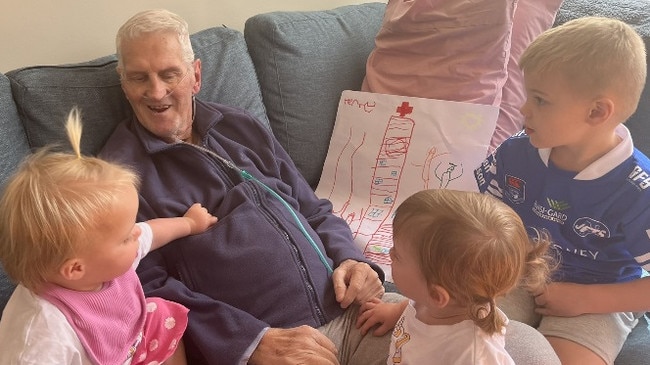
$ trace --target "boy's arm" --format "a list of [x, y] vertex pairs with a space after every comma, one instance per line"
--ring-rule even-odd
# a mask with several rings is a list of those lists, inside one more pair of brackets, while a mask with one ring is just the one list
[[190, 207], [182, 217], [164, 218], [160, 218], [152, 219], [147, 221], [151, 228], [153, 233], [153, 240], [150, 251], [157, 249], [176, 239], [186, 236], [201, 233], [205, 231], [211, 226], [217, 222], [217, 218], [209, 213], [206, 208], [202, 207], [200, 203], [195, 203]]
[[551, 283], [543, 293], [536, 295], [537, 312], [543, 315], [548, 315], [569, 317], [587, 313], [637, 312], [650, 311], [650, 276], [623, 283], [597, 284]]

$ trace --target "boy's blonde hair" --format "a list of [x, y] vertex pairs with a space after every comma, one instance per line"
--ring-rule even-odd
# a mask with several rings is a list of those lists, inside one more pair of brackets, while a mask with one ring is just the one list
[[615, 115], [622, 123], [629, 118], [635, 111], [645, 84], [647, 70], [645, 45], [642, 39], [631, 26], [619, 20], [601, 17], [584, 17], [569, 21], [559, 26], [547, 30], [532, 42], [522, 55], [519, 64], [524, 73], [534, 72], [536, 73], [559, 72], [576, 91], [590, 95], [598, 96], [604, 92], [613, 92], [618, 102], [616, 106], [621, 109]]
[[503, 319], [496, 314], [496, 298], [507, 293], [514, 287], [521, 284], [533, 290], [541, 288], [547, 282], [553, 261], [549, 253], [550, 242], [546, 239], [531, 241], [519, 216], [507, 205], [492, 196], [471, 192], [435, 189], [421, 191], [409, 197], [397, 208], [393, 223], [393, 236], [407, 245], [418, 261], [419, 267], [428, 284], [440, 286], [449, 292], [450, 297], [463, 306], [467, 306], [469, 316], [481, 329], [490, 334], [500, 331], [505, 324]]
[[84, 241], [85, 234], [95, 228], [108, 213], [119, 203], [117, 193], [128, 187], [138, 187], [138, 176], [130, 169], [92, 157], [85, 157], [80, 154], [81, 120], [79, 111], [75, 108], [69, 114], [66, 127], [74, 153], [53, 152], [50, 148], [44, 148], [27, 157], [13, 176], [8, 181], [0, 201], [0, 261], [9, 277], [33, 291], [38, 292], [53, 274], [84, 245], [93, 243]]

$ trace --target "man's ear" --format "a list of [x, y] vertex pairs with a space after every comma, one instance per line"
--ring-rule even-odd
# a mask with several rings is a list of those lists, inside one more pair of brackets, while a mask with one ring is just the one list
[[615, 105], [613, 101], [609, 98], [605, 97], [600, 97], [593, 102], [587, 119], [590, 124], [595, 125], [601, 124], [609, 120], [613, 116], [615, 109]]
[[439, 285], [431, 284], [429, 287], [429, 299], [431, 303], [440, 308], [446, 307], [450, 300], [450, 296], [448, 291]]
[[201, 60], [197, 58], [193, 63], [193, 69], [195, 80], [195, 82], [192, 88], [192, 91], [193, 95], [197, 95], [201, 88], [202, 78], [201, 69], [202, 63], [201, 65]]
[[70, 281], [75, 281], [81, 279], [85, 274], [85, 266], [82, 260], [77, 258], [73, 258], [65, 261], [61, 267], [59, 273], [63, 279]]

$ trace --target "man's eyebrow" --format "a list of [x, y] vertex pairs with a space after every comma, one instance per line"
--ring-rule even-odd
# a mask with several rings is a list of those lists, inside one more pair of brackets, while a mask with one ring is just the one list
[[[183, 69], [181, 68], [176, 66], [172, 66], [155, 72], [155, 74], [167, 73], [176, 72], [183, 73]], [[125, 68], [125, 74], [147, 74], [151, 73], [149, 71], [139, 70], [126, 70]]]

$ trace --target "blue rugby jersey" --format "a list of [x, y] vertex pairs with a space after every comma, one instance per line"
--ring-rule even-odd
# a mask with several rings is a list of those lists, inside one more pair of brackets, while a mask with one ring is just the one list
[[532, 235], [538, 230], [548, 231], [560, 256], [561, 264], [553, 280], [586, 284], [622, 282], [640, 278], [643, 269], [650, 270], [650, 159], [633, 147], [629, 131], [622, 125], [616, 130], [623, 140], [617, 147], [579, 173], [560, 170], [549, 163], [550, 149], [537, 149], [531, 145], [527, 135], [520, 133], [507, 140], [474, 171], [480, 191], [496, 196], [513, 208], [520, 216]]

